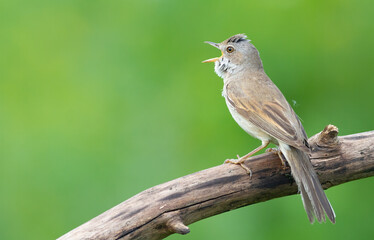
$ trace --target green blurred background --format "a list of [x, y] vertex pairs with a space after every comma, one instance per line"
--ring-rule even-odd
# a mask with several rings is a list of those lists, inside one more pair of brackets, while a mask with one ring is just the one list
[[[374, 2], [369, 0], [313, 1], [299, 0], [267, 1], [173, 1], [169, 0], [135, 1], [118, 0], [108, 1], [87, 0], [49, 1], [12, 1], [0, 2], [0, 228], [0, 239], [54, 239], [130, 197], [150, 187], [221, 163], [227, 158], [246, 153], [258, 145], [259, 141], [248, 136], [232, 119], [221, 95], [222, 81], [213, 71], [213, 64], [201, 64], [202, 60], [221, 55], [218, 51], [202, 41], [221, 41], [234, 34], [246, 33], [261, 53], [266, 71], [290, 102], [296, 100], [295, 110], [303, 120], [304, 126], [310, 137], [331, 123], [339, 127], [341, 136], [373, 129], [374, 51]], [[299, 196], [281, 198], [232, 211], [190, 225], [191, 233], [186, 236], [171, 235], [169, 239], [308, 239], [372, 239], [374, 234], [373, 221], [374, 178], [368, 178], [332, 188], [326, 192], [337, 213], [337, 224], [309, 224]]]

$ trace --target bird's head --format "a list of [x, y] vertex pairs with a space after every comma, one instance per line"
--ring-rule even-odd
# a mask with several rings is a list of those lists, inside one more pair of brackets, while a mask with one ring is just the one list
[[205, 42], [221, 50], [222, 54], [220, 57], [213, 58], [203, 61], [203, 63], [210, 62], [215, 62], [215, 71], [219, 76], [223, 78], [227, 77], [227, 74], [235, 74], [242, 71], [246, 69], [257, 69], [262, 68], [262, 63], [257, 50], [250, 42], [245, 34], [237, 34], [220, 43], [216, 43], [207, 41]]

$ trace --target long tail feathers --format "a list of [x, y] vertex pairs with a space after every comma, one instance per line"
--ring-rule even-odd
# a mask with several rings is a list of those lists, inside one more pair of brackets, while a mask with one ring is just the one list
[[317, 176], [310, 161], [309, 156], [305, 153], [293, 147], [286, 145], [280, 144], [280, 149], [290, 166], [292, 174], [299, 188], [302, 198], [305, 210], [306, 210], [309, 220], [312, 224], [314, 221], [314, 216], [317, 218], [318, 222], [326, 221], [325, 213], [332, 223], [335, 223], [335, 214], [333, 209], [325, 194]]

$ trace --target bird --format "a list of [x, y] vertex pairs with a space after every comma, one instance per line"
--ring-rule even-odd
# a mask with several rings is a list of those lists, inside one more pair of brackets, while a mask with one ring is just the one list
[[203, 61], [203, 63], [214, 62], [214, 69], [216, 74], [223, 79], [223, 89], [222, 94], [231, 115], [241, 128], [250, 135], [260, 140], [263, 144], [244, 156], [237, 159], [228, 159], [224, 163], [239, 164], [251, 175], [251, 170], [242, 164], [254, 154], [267, 147], [270, 142], [278, 146], [278, 152], [283, 164], [287, 162], [291, 169], [291, 173], [297, 185], [310, 223], [314, 223], [315, 217], [320, 222], [326, 222], [326, 215], [331, 222], [335, 223], [336, 216], [332, 207], [311, 164], [310, 157], [311, 149], [308, 143], [308, 138], [300, 120], [282, 93], [264, 71], [263, 64], [258, 51], [245, 34], [237, 34], [219, 43], [207, 41], [205, 42], [221, 50], [222, 56]]

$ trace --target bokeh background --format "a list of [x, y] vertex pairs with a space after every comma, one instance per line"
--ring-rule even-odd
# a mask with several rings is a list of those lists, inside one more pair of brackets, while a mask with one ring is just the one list
[[[230, 115], [221, 96], [222, 80], [215, 75], [212, 64], [201, 64], [202, 60], [221, 55], [218, 51], [202, 41], [221, 41], [234, 34], [246, 33], [259, 50], [267, 73], [283, 92], [301, 118], [310, 137], [331, 123], [339, 127], [341, 135], [373, 130], [374, 50], [374, 2], [369, 0], [345, 0], [221, 1], [122, 0], [104, 1], [92, 0], [40, 1], [0, 1], [0, 239], [54, 239], [134, 195], [152, 186], [222, 163], [225, 159], [244, 154], [258, 145], [259, 141], [252, 138], [239, 128]], [[232, 211], [190, 225], [191, 233], [185, 236], [172, 235], [168, 239], [371, 239], [374, 235], [373, 220], [374, 178], [368, 178], [328, 189], [327, 194], [337, 213], [337, 224], [309, 224], [299, 196], [293, 196], [277, 199]]]

